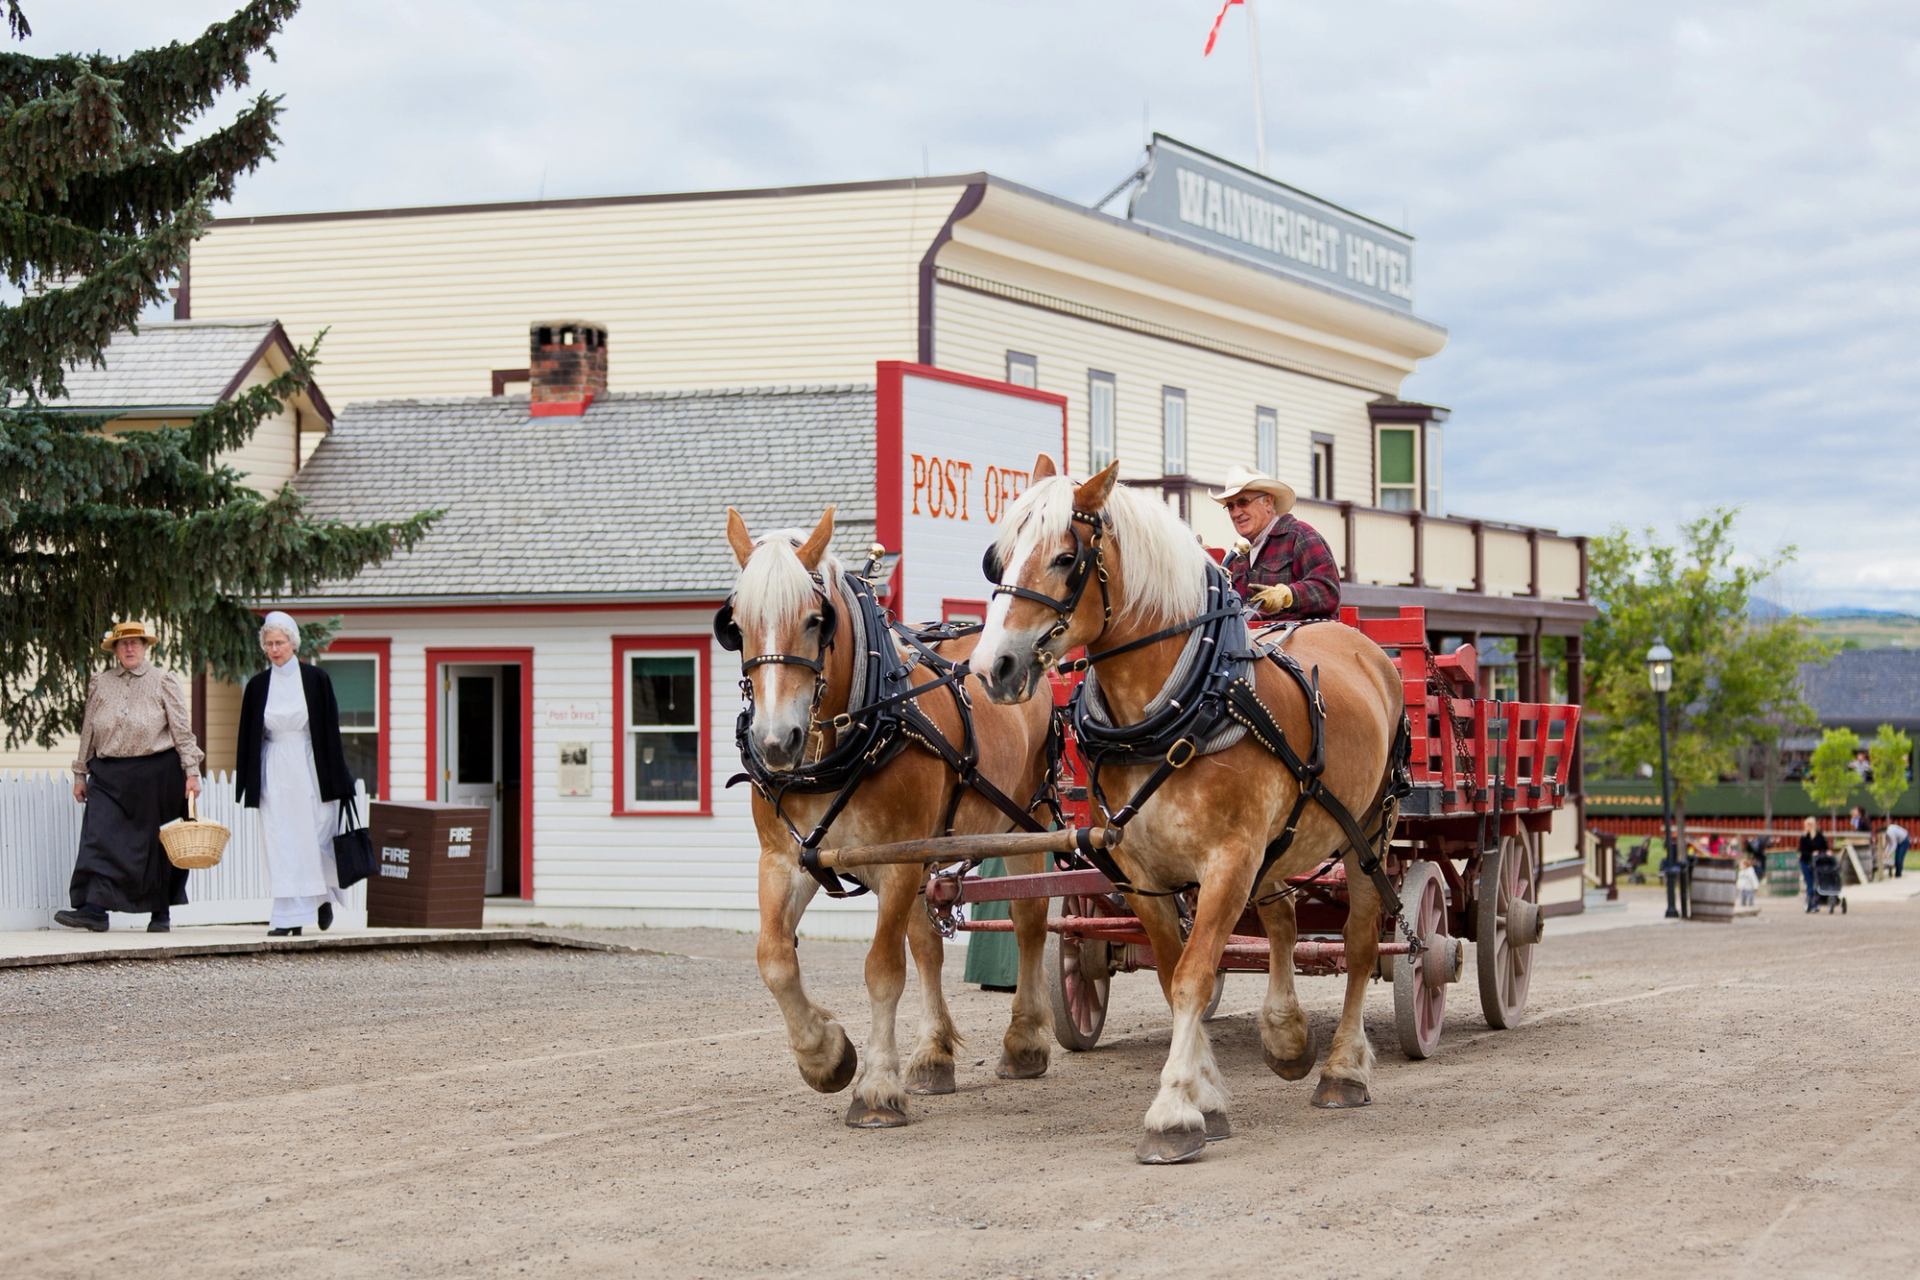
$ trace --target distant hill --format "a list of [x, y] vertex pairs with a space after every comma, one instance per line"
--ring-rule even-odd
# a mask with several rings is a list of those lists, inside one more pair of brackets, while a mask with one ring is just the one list
[[[1842, 604], [1804, 611], [1816, 636], [1849, 647], [1869, 648], [1890, 647], [1920, 647], [1920, 617], [1903, 611]], [[1749, 601], [1748, 615], [1756, 620], [1769, 621], [1787, 616], [1791, 611], [1776, 602], [1756, 596]]]

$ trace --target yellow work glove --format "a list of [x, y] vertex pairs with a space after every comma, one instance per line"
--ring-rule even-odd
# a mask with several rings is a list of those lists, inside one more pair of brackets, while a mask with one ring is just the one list
[[1290, 608], [1294, 602], [1294, 594], [1290, 584], [1276, 584], [1257, 589], [1252, 593], [1254, 602], [1262, 613], [1277, 613]]

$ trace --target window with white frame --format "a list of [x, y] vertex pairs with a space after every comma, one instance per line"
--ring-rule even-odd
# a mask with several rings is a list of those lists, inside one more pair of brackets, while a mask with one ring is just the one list
[[1271, 477], [1278, 475], [1277, 413], [1273, 408], [1256, 406], [1255, 427], [1255, 470], [1262, 474]]
[[1415, 509], [1417, 500], [1417, 453], [1416, 430], [1411, 427], [1382, 427], [1377, 431], [1377, 503], [1383, 510], [1410, 511]]
[[623, 802], [627, 809], [697, 809], [701, 798], [701, 738], [698, 655], [694, 650], [627, 649], [622, 657], [625, 686], [623, 702], [624, 757]]
[[1095, 472], [1103, 469], [1114, 461], [1115, 453], [1116, 384], [1114, 374], [1089, 370], [1088, 409], [1089, 441], [1089, 470]]
[[1186, 475], [1187, 466], [1187, 406], [1185, 390], [1163, 386], [1163, 474], [1170, 476]]
[[1437, 516], [1444, 514], [1442, 480], [1443, 431], [1437, 423], [1430, 422], [1426, 425], [1423, 457], [1426, 500], [1424, 510], [1429, 514]]
[[319, 658], [317, 664], [328, 676], [332, 684], [339, 713], [339, 725], [346, 762], [353, 776], [363, 783], [369, 796], [378, 798], [380, 727], [379, 683], [379, 655], [371, 653], [329, 653]]
[[1331, 501], [1334, 497], [1333, 456], [1333, 437], [1322, 433], [1314, 433], [1311, 443], [1311, 497]]
[[1037, 358], [1029, 354], [1009, 350], [1005, 353], [1006, 367], [1005, 381], [1013, 385], [1030, 388], [1037, 388]]

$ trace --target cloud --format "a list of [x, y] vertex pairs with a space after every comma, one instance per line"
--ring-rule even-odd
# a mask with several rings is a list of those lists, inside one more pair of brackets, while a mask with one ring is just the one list
[[[1709, 0], [1549, 6], [1533, 0], [1375, 0], [1352, 5], [1260, 4], [1269, 169], [1276, 177], [1415, 232], [1418, 312], [1450, 328], [1450, 346], [1407, 383], [1404, 394], [1447, 404], [1450, 506], [1588, 532], [1739, 503], [1757, 555], [1790, 529], [1816, 591], [1920, 602], [1920, 564], [1882, 545], [1920, 545], [1913, 495], [1919, 475], [1920, 225], [1920, 9], [1906, 0]], [[243, 183], [232, 209], [246, 213], [790, 184], [983, 169], [1083, 202], [1103, 194], [1136, 163], [1147, 127], [1245, 162], [1254, 157], [1245, 12], [1230, 12], [1215, 55], [1199, 56], [1213, 7], [1140, 0], [806, 3], [602, 4], [411, 0], [404, 4], [314, 3], [292, 21], [259, 85], [287, 99], [280, 160]], [[40, 4], [33, 48], [134, 47], [187, 37], [233, 2]]]

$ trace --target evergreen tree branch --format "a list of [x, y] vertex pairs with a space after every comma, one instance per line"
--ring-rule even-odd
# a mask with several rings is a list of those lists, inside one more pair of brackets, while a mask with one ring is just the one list
[[57, 215], [32, 212], [16, 204], [0, 204], [0, 275], [20, 289], [37, 279], [86, 276], [104, 264], [133, 250], [137, 246], [133, 236], [99, 230]]
[[261, 95], [232, 124], [178, 151], [157, 147], [144, 148], [113, 171], [82, 175], [69, 182], [57, 210], [62, 216], [84, 226], [129, 235], [144, 234], [204, 191], [213, 202], [231, 199], [239, 176], [252, 172], [271, 156], [278, 139], [274, 126], [279, 115], [279, 99]]
[[126, 125], [114, 82], [91, 72], [81, 72], [61, 93], [32, 99], [19, 108], [0, 96], [0, 204], [37, 203], [50, 191], [57, 199], [73, 174], [99, 171], [117, 166], [126, 147]]

